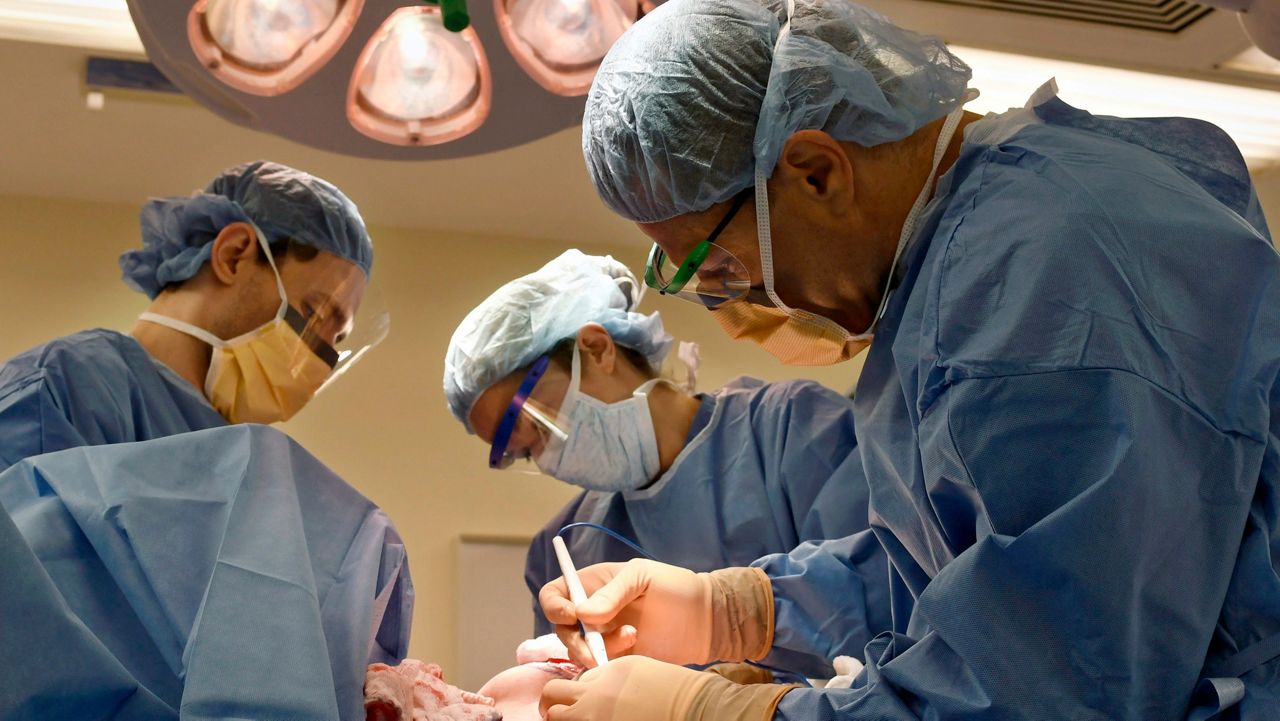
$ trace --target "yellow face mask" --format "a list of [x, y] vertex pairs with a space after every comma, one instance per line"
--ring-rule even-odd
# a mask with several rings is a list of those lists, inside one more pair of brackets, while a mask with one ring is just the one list
[[851, 359], [870, 344], [870, 337], [851, 337], [832, 323], [821, 323], [823, 319], [798, 309], [787, 311], [754, 304], [741, 298], [723, 304], [711, 310], [713, 317], [731, 338], [749, 340], [756, 343], [781, 362], [788, 365], [830, 365]]
[[337, 352], [321, 342], [308, 343], [302, 336], [307, 321], [288, 304], [282, 281], [263, 235], [254, 227], [274, 274], [282, 302], [275, 318], [254, 330], [230, 340], [223, 340], [202, 329], [182, 321], [148, 312], [141, 315], [139, 319], [168, 327], [196, 338], [210, 345], [212, 352], [203, 390], [206, 397], [217, 411], [231, 423], [274, 423], [290, 419], [312, 398], [330, 376], [337, 361]]

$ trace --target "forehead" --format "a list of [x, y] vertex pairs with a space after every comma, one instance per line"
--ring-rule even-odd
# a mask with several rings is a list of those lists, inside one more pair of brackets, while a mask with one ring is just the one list
[[354, 263], [329, 252], [323, 250], [310, 260], [298, 261], [287, 255], [281, 269], [282, 278], [294, 293], [320, 293], [344, 308], [357, 306], [363, 294], [367, 281], [363, 271]]
[[[732, 209], [733, 200], [715, 204], [704, 211], [684, 214], [667, 220], [650, 223], [637, 223], [637, 227], [664, 250], [671, 259], [681, 260], [700, 243], [709, 237]], [[714, 241], [718, 245], [738, 254], [752, 249], [755, 236], [754, 201], [748, 198], [738, 209], [733, 218]]]
[[523, 368], [510, 374], [487, 389], [479, 396], [469, 414], [470, 425], [481, 439], [488, 443], [492, 443], [500, 418], [507, 410], [526, 372]]

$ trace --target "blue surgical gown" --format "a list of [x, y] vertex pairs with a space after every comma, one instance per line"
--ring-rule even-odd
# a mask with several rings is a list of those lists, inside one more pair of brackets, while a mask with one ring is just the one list
[[[871, 525], [893, 564], [894, 628], [865, 647], [866, 670], [851, 690], [793, 690], [777, 708], [780, 719], [1105, 719], [1109, 721], [1203, 719], [1275, 719], [1280, 712], [1280, 415], [1280, 266], [1240, 154], [1224, 133], [1209, 124], [1183, 119], [1122, 120], [1091, 115], [1064, 104], [1047, 85], [1026, 108], [970, 125], [958, 160], [943, 180], [913, 241], [857, 386], [858, 441], [871, 487]], [[846, 598], [860, 594], [859, 536], [757, 561], [773, 579], [781, 652], [809, 651], [860, 622]]]
[[0, 569], [5, 580], [0, 606], [4, 619], [0, 652], [0, 719], [363, 719], [363, 680], [368, 662], [396, 663], [407, 652], [413, 595], [404, 548], [388, 517], [284, 434], [264, 426], [236, 425], [143, 442], [84, 447], [26, 459], [0, 475]]
[[0, 471], [27, 457], [75, 447], [146, 440], [192, 431], [228, 425], [197, 388], [154, 359], [132, 337], [99, 328], [58, 339], [14, 357], [0, 368]]
[[[551, 629], [537, 608], [536, 595], [543, 584], [561, 575], [549, 540], [568, 522], [598, 523], [636, 541], [657, 559], [698, 571], [747, 564], [765, 554], [789, 551], [805, 540], [838, 538], [866, 529], [868, 488], [857, 451], [852, 401], [810, 380], [769, 383], [742, 377], [704, 397], [686, 445], [669, 469], [649, 487], [629, 492], [587, 492], [574, 499], [532, 542], [526, 566], [526, 580], [533, 595], [539, 634]], [[889, 628], [887, 560], [877, 544], [869, 544], [866, 563], [879, 565], [881, 575], [853, 594], [860, 619], [830, 654], [774, 659], [780, 667], [817, 677], [830, 676], [830, 660], [840, 652], [858, 652], [875, 633]], [[570, 552], [578, 566], [627, 559], [637, 554], [594, 529], [578, 528], [568, 532]]]

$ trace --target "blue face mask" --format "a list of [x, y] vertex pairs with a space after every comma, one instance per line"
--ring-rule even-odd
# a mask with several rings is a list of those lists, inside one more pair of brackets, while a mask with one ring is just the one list
[[655, 477], [660, 465], [656, 436], [646, 396], [661, 379], [650, 380], [635, 390], [631, 398], [614, 403], [606, 403], [580, 392], [580, 358], [576, 346], [573, 355], [571, 381], [562, 408], [567, 408], [567, 439], [548, 444], [535, 460], [543, 472], [558, 479], [587, 489], [607, 492], [633, 490], [644, 487]]

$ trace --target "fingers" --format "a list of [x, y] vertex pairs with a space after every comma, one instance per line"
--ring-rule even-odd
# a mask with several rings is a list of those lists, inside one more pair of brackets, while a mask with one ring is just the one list
[[539, 602], [543, 612], [549, 622], [558, 626], [566, 626], [575, 625], [578, 621], [576, 608], [570, 599], [568, 589], [563, 577], [545, 584], [539, 593]]
[[586, 624], [599, 625], [608, 624], [618, 613], [633, 601], [644, 594], [648, 585], [648, 577], [644, 570], [644, 564], [628, 563], [604, 585], [592, 593], [588, 599], [575, 609], [576, 617]]
[[637, 638], [637, 631], [633, 626], [625, 625], [613, 631], [602, 634], [605, 641], [607, 655], [610, 659], [632, 654]]
[[539, 703], [539, 710], [542, 717], [550, 719], [555, 717], [549, 712], [558, 707], [561, 713], [577, 702], [585, 690], [584, 685], [578, 681], [556, 679], [549, 682], [544, 686]]
[[556, 626], [557, 635], [565, 645], [569, 655], [569, 659], [579, 666], [586, 667], [591, 667], [595, 665], [592, 655], [580, 631], [579, 626], [575, 624], [570, 626]]

